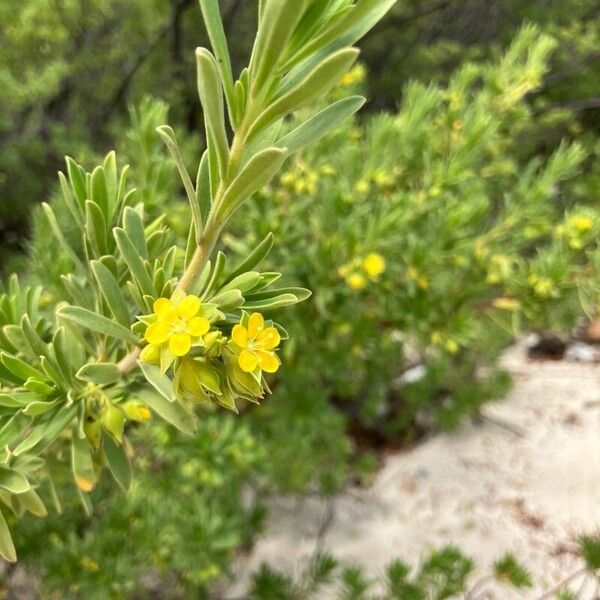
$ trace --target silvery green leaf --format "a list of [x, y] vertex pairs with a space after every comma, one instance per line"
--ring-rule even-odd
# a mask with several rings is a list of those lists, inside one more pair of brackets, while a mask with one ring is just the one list
[[297, 304], [299, 301], [298, 297], [293, 294], [282, 294], [277, 296], [266, 298], [262, 300], [246, 301], [243, 307], [248, 311], [255, 310], [262, 310], [273, 309]]
[[132, 275], [142, 292], [150, 296], [156, 296], [156, 291], [154, 288], [153, 283], [147, 271], [143, 261], [125, 230], [116, 227], [113, 231], [117, 245], [124, 259], [127, 264]]
[[85, 179], [82, 168], [70, 157], [66, 157], [67, 171], [70, 184], [76, 198], [79, 203], [83, 215], [83, 211], [85, 200], [89, 197], [87, 196]]
[[83, 381], [91, 382], [102, 385], [114, 383], [120, 379], [121, 373], [117, 365], [113, 363], [88, 363], [79, 369], [76, 375], [77, 378]]
[[19, 472], [4, 466], [0, 466], [0, 488], [5, 490], [13, 494], [21, 494], [31, 489], [31, 485], [26, 476]]
[[325, 135], [359, 110], [365, 104], [365, 98], [358, 96], [353, 96], [339, 101], [329, 106], [315, 115], [279, 140], [276, 145], [287, 149], [290, 155], [316, 141]]
[[229, 275], [225, 282], [228, 283], [239, 275], [251, 270], [260, 264], [268, 255], [273, 247], [274, 237], [272, 233], [269, 233], [250, 253]]
[[219, 70], [230, 114], [232, 110], [233, 98], [233, 79], [230, 59], [227, 42], [221, 18], [217, 0], [200, 0], [200, 5], [206, 27]]
[[148, 260], [148, 252], [146, 244], [146, 238], [143, 221], [138, 211], [131, 207], [125, 207], [123, 213], [123, 228], [129, 237], [142, 258]]
[[97, 333], [118, 339], [130, 344], [136, 345], [138, 341], [137, 337], [128, 329], [113, 320], [88, 310], [84, 308], [72, 306], [67, 306], [58, 311], [58, 316]]
[[9, 562], [16, 562], [17, 559], [15, 547], [7, 524], [3, 512], [0, 510], [0, 555]]
[[96, 261], [91, 261], [90, 265], [93, 273], [98, 283], [101, 292], [106, 302], [112, 313], [118, 322], [125, 327], [129, 326], [131, 320], [130, 312], [125, 298], [117, 281], [111, 272], [102, 262]]
[[214, 297], [210, 298], [210, 302], [215, 304], [222, 310], [231, 310], [239, 307], [244, 304], [244, 298], [239, 289], [233, 289], [232, 290], [224, 291], [217, 294]]
[[191, 435], [196, 431], [195, 418], [192, 412], [187, 410], [178, 402], [173, 398], [172, 402], [163, 395], [154, 390], [148, 389], [143, 389], [136, 393], [137, 397], [152, 410], [166, 421], [171, 424], [184, 433]]
[[255, 61], [251, 69], [253, 92], [259, 92], [277, 72], [277, 68], [281, 59], [282, 55], [290, 39], [306, 8], [307, 0], [296, 0], [292, 2], [285, 0], [271, 0], [269, 4], [269, 19], [264, 21], [259, 30], [253, 55]]
[[107, 465], [117, 484], [126, 492], [130, 488], [133, 476], [133, 469], [128, 457], [124, 448], [116, 443], [110, 435], [104, 435], [102, 445]]
[[219, 75], [217, 63], [213, 55], [207, 50], [203, 48], [197, 48], [196, 53], [198, 76], [198, 90], [203, 109], [207, 129], [210, 133], [218, 159], [221, 177], [224, 177], [228, 166], [229, 148], [225, 126], [222, 84]]
[[78, 488], [85, 493], [89, 492], [95, 487], [97, 480], [97, 476], [95, 471], [91, 454], [91, 449], [89, 444], [86, 439], [82, 439], [77, 435], [72, 435], [71, 442], [71, 465], [74, 478]]
[[269, 182], [282, 165], [286, 157], [286, 150], [278, 148], [268, 148], [251, 158], [226, 191], [217, 209], [220, 217], [224, 220], [229, 217], [247, 200]]
[[19, 495], [19, 499], [27, 511], [38, 517], [46, 517], [48, 513], [44, 503], [34, 489], [29, 489], [28, 491]]

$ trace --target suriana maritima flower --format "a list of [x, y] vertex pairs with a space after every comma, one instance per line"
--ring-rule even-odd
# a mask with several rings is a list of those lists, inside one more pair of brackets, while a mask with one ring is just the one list
[[280, 366], [280, 362], [274, 350], [278, 347], [281, 339], [278, 330], [272, 326], [265, 327], [264, 317], [259, 313], [253, 313], [248, 319], [247, 325], [239, 324], [235, 325], [232, 331], [232, 340], [237, 356], [238, 363], [243, 372], [252, 373], [258, 369], [270, 373], [276, 372]]
[[196, 295], [186, 295], [182, 293], [176, 294], [171, 299], [165, 298], [160, 298], [155, 301], [153, 306], [154, 314], [140, 318], [147, 326], [144, 337], [148, 344], [142, 352], [141, 359], [147, 362], [160, 362], [163, 367], [177, 358], [187, 355], [194, 345], [205, 346], [202, 337], [210, 331], [210, 318], [215, 311], [214, 305], [205, 305]]

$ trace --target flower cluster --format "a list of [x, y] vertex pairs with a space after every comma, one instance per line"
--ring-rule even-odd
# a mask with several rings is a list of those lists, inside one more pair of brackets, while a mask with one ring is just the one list
[[592, 237], [591, 234], [593, 232], [594, 224], [592, 217], [584, 213], [573, 213], [567, 217], [564, 223], [556, 226], [556, 234], [560, 237], [564, 238], [570, 248], [577, 251], [582, 250]]
[[280, 361], [276, 353], [281, 341], [280, 332], [258, 312], [250, 314], [242, 313], [241, 320], [232, 327], [230, 336], [225, 335], [227, 326], [225, 317], [214, 304], [203, 303], [199, 297], [176, 292], [170, 299], [160, 298], [154, 302], [153, 314], [138, 318], [146, 325], [144, 337], [147, 343], [140, 356], [143, 362], [159, 365], [163, 374], [172, 366], [174, 367], [174, 387], [178, 397], [197, 403], [214, 400], [235, 410], [235, 400], [240, 397], [253, 401], [264, 396], [265, 384], [262, 373], [274, 373], [280, 368]]
[[363, 258], [356, 259], [351, 262], [341, 266], [338, 270], [338, 275], [345, 280], [348, 286], [354, 290], [360, 290], [364, 289], [369, 281], [377, 281], [386, 269], [386, 264], [385, 259], [380, 253], [370, 253]]

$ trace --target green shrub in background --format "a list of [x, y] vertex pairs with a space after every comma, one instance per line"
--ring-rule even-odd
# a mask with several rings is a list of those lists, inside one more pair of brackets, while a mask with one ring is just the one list
[[[138, 105], [145, 94], [152, 93], [173, 106], [172, 121], [191, 133], [200, 130], [202, 116], [195, 101], [196, 89], [188, 76], [195, 64], [186, 49], [209, 40], [198, 38], [202, 28], [194, 0], [131, 0], [125, 3], [114, 0], [61, 1], [58, 5], [52, 0], [5, 0], [0, 8], [0, 36], [4, 51], [0, 60], [0, 139], [3, 149], [0, 159], [0, 234], [4, 271], [8, 272], [6, 250], [22, 245], [31, 206], [45, 200], [65, 154], [77, 149], [76, 160], [86, 162], [106, 154], [127, 124], [127, 105]], [[545, 0], [402, 0], [363, 45], [372, 109], [397, 108], [408, 79], [443, 81], [467, 59], [480, 59], [499, 54], [510, 42], [525, 19], [538, 24], [559, 41], [552, 75], [539, 95], [546, 105], [540, 108], [547, 116], [547, 126], [531, 139], [536, 151], [551, 149], [562, 136], [598, 131], [598, 35], [600, 18], [595, 0], [549, 3]], [[254, 7], [251, 2], [220, 0], [225, 30], [231, 34], [230, 51], [235, 68], [241, 68], [252, 44]], [[37, 174], [14, 178], [9, 173]]]
[[270, 231], [285, 242], [277, 246], [278, 260], [290, 265], [294, 280], [316, 291], [313, 299], [293, 313], [295, 338], [286, 348], [288, 368], [276, 391], [295, 402], [309, 403], [316, 389], [356, 422], [390, 439], [411, 439], [423, 429], [453, 426], [489, 399], [503, 396], [507, 379], [494, 369], [498, 353], [517, 332], [534, 329], [567, 330], [581, 313], [580, 291], [590, 277], [588, 268], [598, 233], [598, 210], [592, 193], [593, 173], [582, 183], [587, 153], [579, 143], [562, 143], [546, 158], [522, 159], [521, 143], [541, 126], [525, 98], [541, 86], [554, 43], [534, 27], [525, 27], [501, 60], [491, 63], [467, 63], [452, 76], [447, 86], [408, 84], [399, 114], [371, 117], [364, 126], [356, 122], [330, 136], [319, 148], [309, 148], [289, 166], [269, 192], [253, 201], [253, 225], [248, 227], [248, 214], [240, 225], [243, 235], [225, 240], [233, 248], [244, 250]]

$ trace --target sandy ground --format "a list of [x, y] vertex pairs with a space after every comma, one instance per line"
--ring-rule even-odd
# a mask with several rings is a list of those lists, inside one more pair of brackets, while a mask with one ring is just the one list
[[[362, 564], [369, 575], [378, 576], [389, 561], [397, 557], [416, 565], [432, 548], [453, 544], [475, 558], [478, 565], [472, 581], [489, 572], [490, 564], [509, 550], [522, 559], [535, 576], [536, 589], [520, 593], [499, 588], [492, 588], [491, 599], [535, 598], [583, 565], [573, 550], [573, 541], [583, 534], [596, 533], [600, 517], [600, 365], [571, 362], [530, 362], [525, 359], [523, 347], [515, 346], [504, 357], [504, 365], [512, 372], [516, 385], [506, 401], [485, 408], [490, 420], [481, 425], [467, 425], [454, 434], [436, 436], [413, 450], [389, 457], [369, 489], [349, 489], [329, 501], [318, 498], [273, 499], [267, 530], [250, 555], [239, 560], [237, 580], [225, 597], [243, 597], [250, 574], [265, 562], [296, 575], [319, 547], [332, 553], [342, 562]], [[596, 598], [591, 582], [581, 590], [581, 598]], [[574, 590], [579, 590], [582, 579], [574, 581]]]

